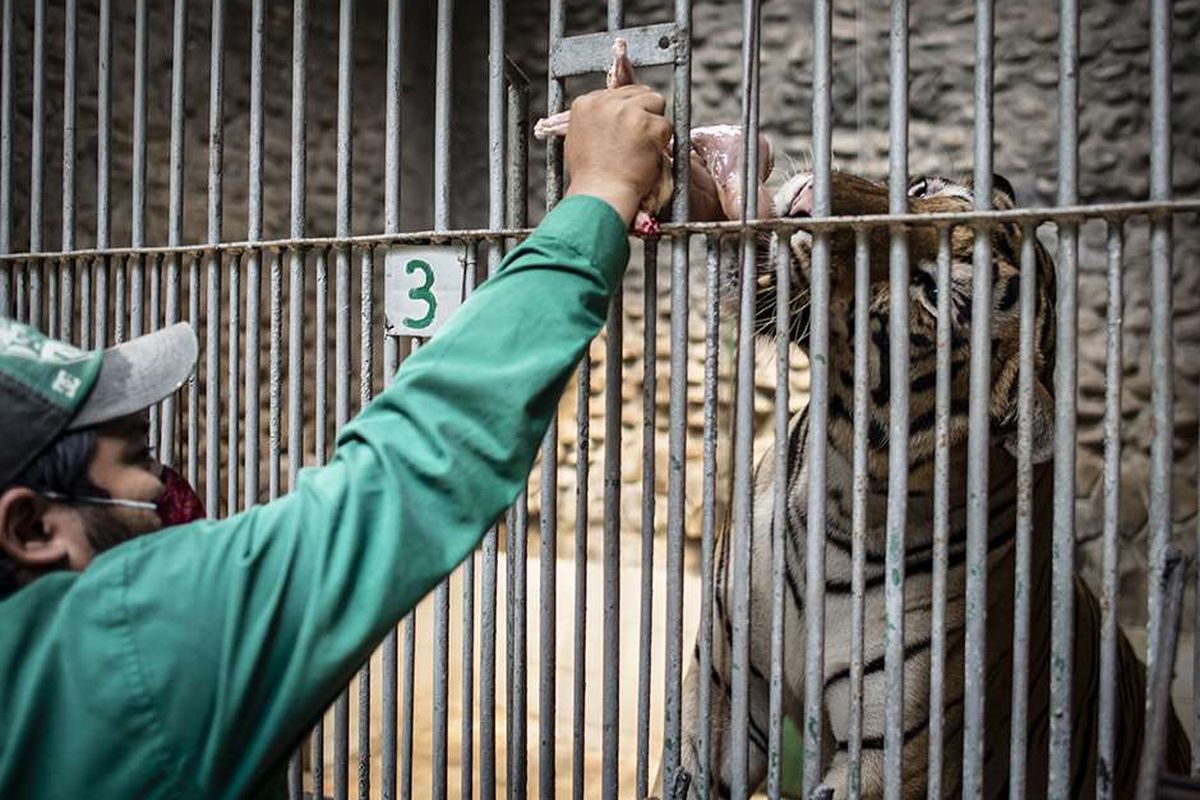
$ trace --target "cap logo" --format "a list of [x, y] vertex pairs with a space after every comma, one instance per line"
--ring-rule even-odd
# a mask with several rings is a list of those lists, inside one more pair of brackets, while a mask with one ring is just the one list
[[15, 324], [8, 320], [0, 318], [0, 357], [13, 357], [50, 364], [68, 365], [87, 360], [91, 356], [85, 351], [62, 342], [46, 338], [26, 326]]
[[52, 383], [51, 388], [68, 399], [74, 399], [82, 383], [81, 379], [64, 370], [60, 369]]

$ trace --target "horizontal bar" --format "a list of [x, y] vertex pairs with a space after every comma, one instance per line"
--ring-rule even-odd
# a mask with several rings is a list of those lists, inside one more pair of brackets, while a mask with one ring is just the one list
[[[1036, 225], [1045, 222], [1080, 222], [1090, 219], [1123, 220], [1132, 217], [1150, 217], [1200, 212], [1200, 198], [1163, 201], [1142, 201], [1029, 209], [1013, 209], [927, 214], [912, 213], [892, 215], [883, 214], [794, 219], [781, 218], [719, 222], [662, 223], [659, 235], [665, 237], [683, 233], [702, 235], [726, 235], [749, 232], [786, 232], [843, 229], [855, 230], [882, 227], [939, 226], [969, 224], [1022, 222]], [[284, 238], [257, 242], [240, 241], [173, 246], [97, 248], [68, 251], [42, 251], [0, 254], [0, 263], [59, 260], [65, 257], [90, 258], [180, 253], [194, 255], [222, 253], [241, 254], [252, 251], [320, 249], [324, 248], [448, 243], [477, 240], [496, 241], [525, 238], [534, 231], [530, 228], [486, 228], [449, 231], [426, 231], [349, 236]]]
[[617, 36], [626, 40], [628, 58], [634, 67], [657, 66], [675, 63], [679, 47], [678, 27], [673, 23], [663, 23], [654, 25], [593, 33], [563, 38], [552, 48], [549, 59], [550, 78], [557, 79], [566, 77], [607, 71], [613, 62], [612, 46]]

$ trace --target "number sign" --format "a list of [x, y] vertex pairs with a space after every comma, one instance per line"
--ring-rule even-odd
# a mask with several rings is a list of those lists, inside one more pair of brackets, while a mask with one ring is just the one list
[[465, 262], [464, 246], [446, 246], [395, 246], [389, 249], [385, 258], [385, 315], [388, 334], [397, 336], [432, 337], [462, 303], [464, 290]]

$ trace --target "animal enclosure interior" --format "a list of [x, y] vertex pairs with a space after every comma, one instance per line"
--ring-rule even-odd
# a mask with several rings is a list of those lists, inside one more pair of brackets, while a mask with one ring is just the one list
[[[151, 413], [152, 441], [221, 517], [286, 494], [301, 469], [326, 464], [341, 430], [563, 195], [561, 139], [535, 140], [533, 125], [602, 83], [621, 38], [637, 78], [668, 96], [674, 193], [650, 236], [635, 237], [622, 291], [561, 402], [524, 492], [467, 561], [388, 636], [294, 755], [287, 771], [291, 797], [834, 797], [997, 796], [1000, 780], [1036, 796], [1155, 796], [1163, 769], [1200, 776], [1197, 569], [1200, 414], [1200, 136], [1200, 74], [1189, 51], [1200, 36], [1200, 2], [1162, 0], [1024, 9], [1017, 4], [846, 0], [711, 2], [359, 2], [4, 0], [0, 49], [0, 311], [83, 347], [103, 347], [185, 319], [202, 342], [195, 378]], [[695, 220], [688, 209], [689, 153], [698, 130], [721, 123], [738, 129], [738, 205], [720, 219]], [[1148, 744], [1125, 753], [1121, 731], [1136, 705]], [[429, 259], [424, 288], [398, 269], [417, 255]], [[763, 199], [754, 176], [774, 158]], [[1170, 754], [1190, 743], [1190, 761], [1180, 770]], [[1139, 658], [1149, 677], [1127, 677]]]

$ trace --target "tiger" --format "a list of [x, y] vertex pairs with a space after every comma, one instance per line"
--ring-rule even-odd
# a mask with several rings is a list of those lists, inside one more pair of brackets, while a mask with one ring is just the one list
[[[870, 231], [867, 472], [861, 760], [856, 777], [849, 758], [851, 631], [855, 233], [841, 228], [830, 233], [825, 610], [823, 741], [820, 780], [839, 799], [848, 797], [854, 779], [863, 799], [880, 798], [884, 792], [885, 624], [884, 580], [890, 407], [888, 230]], [[1007, 221], [991, 228], [992, 310], [985, 681], [985, 726], [982, 770], [983, 798], [1008, 798], [1016, 534], [1021, 225]], [[902, 798], [927, 797], [933, 554], [938, 233], [932, 224], [908, 228], [909, 280], [910, 406], [908, 493], [905, 541]], [[773, 450], [755, 467], [751, 526], [748, 771], [749, 787], [761, 784], [767, 772], [772, 558], [783, 557], [786, 570], [782, 710], [803, 731], [805, 551], [809, 476], [807, 407], [790, 419], [786, 476], [776, 476]], [[1033, 341], [1032, 461], [1033, 465], [1026, 797], [1045, 797], [1048, 776], [1055, 317], [1055, 264], [1035, 234], [1036, 290]], [[966, 225], [950, 230], [950, 371], [948, 556], [946, 585], [942, 797], [962, 797], [968, 406], [974, 232]], [[698, 639], [683, 687], [679, 767], [691, 780], [687, 795], [698, 798], [701, 761], [713, 796], [730, 796], [732, 642], [731, 529], [727, 520], [716, 541], [713, 574], [712, 662], [710, 674], [700, 675]], [[1096, 596], [1078, 577], [1074, 583], [1074, 678], [1072, 685], [1071, 797], [1094, 797], [1098, 771], [1096, 743], [1100, 653], [1100, 608]], [[812, 235], [799, 230], [790, 236], [790, 326], [776, 331], [775, 268], [762, 240], [756, 266], [755, 332], [762, 337], [785, 336], [808, 353]], [[1103, 771], [1115, 797], [1133, 797], [1142, 743], [1146, 671], [1122, 632], [1118, 645], [1115, 762]], [[917, 175], [906, 186], [911, 213], [966, 212], [975, 207], [972, 181]], [[845, 172], [831, 174], [831, 215], [887, 214], [888, 186]], [[812, 216], [813, 175], [802, 172], [788, 179], [773, 198], [774, 208], [793, 218]], [[1190, 760], [1189, 742], [1172, 708], [1166, 769], [1186, 773]], [[786, 480], [786, 524], [783, 555], [772, 553], [775, 482]], [[992, 207], [1014, 209], [1015, 193], [1006, 178], [993, 177]], [[710, 753], [698, 752], [696, 722], [702, 712], [710, 719]], [[738, 297], [737, 266], [723, 273], [726, 301]], [[710, 709], [698, 709], [700, 681], [709, 681]], [[653, 795], [664, 796], [661, 769]]]

